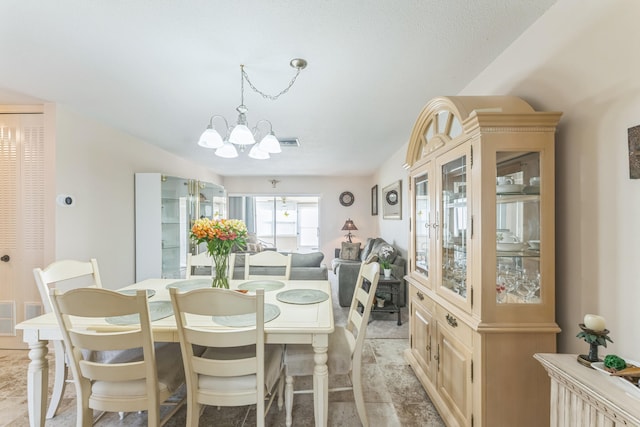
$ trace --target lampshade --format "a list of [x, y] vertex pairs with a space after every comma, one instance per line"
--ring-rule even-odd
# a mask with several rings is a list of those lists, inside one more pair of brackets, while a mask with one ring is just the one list
[[227, 158], [234, 158], [238, 157], [238, 153], [234, 145], [228, 142], [224, 142], [222, 146], [215, 151], [215, 154], [220, 157]]
[[262, 139], [259, 144], [261, 150], [265, 152], [273, 154], [277, 153], [281, 153], [281, 147], [279, 141], [275, 136], [272, 131]]
[[347, 219], [342, 229], [343, 230], [351, 231], [354, 230], [358, 230], [354, 223], [351, 219]]
[[205, 148], [209, 148], [216, 149], [222, 147], [223, 143], [224, 143], [222, 138], [218, 132], [214, 129], [213, 129], [212, 125], [208, 125], [206, 129], [202, 134], [197, 144]]
[[252, 132], [246, 125], [242, 124], [237, 124], [232, 131], [229, 137], [229, 142], [239, 145], [250, 145], [256, 142]]
[[268, 152], [264, 151], [260, 148], [259, 144], [255, 144], [251, 149], [249, 153], [249, 157], [255, 159], [262, 160], [270, 158], [270, 156]]

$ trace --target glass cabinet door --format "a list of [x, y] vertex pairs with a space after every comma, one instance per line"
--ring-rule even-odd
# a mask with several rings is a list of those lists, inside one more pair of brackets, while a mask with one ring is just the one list
[[415, 213], [413, 226], [415, 231], [414, 236], [414, 247], [415, 271], [419, 274], [424, 276], [429, 280], [430, 256], [430, 239], [432, 226], [431, 219], [429, 185], [429, 175], [426, 171], [425, 173], [413, 178]]
[[500, 304], [540, 304], [541, 280], [540, 257], [541, 240], [540, 225], [541, 211], [540, 196], [542, 187], [540, 177], [540, 152], [523, 152], [496, 152], [496, 302]]
[[467, 237], [468, 223], [467, 182], [467, 155], [463, 155], [441, 165], [440, 188], [440, 201], [439, 212], [441, 232], [440, 236], [441, 262], [441, 286], [466, 299], [467, 295]]

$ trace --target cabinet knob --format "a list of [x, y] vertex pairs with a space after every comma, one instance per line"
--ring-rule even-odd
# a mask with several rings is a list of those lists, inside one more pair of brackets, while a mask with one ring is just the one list
[[449, 314], [447, 314], [446, 317], [447, 322], [453, 327], [457, 327], [458, 326], [457, 319]]
[[2, 255], [4, 256], [0, 257], [0, 261], [5, 262], [9, 262], [10, 260], [10, 256], [8, 255]]
[[420, 300], [424, 300], [424, 295], [420, 292], [418, 290], [417, 295], [417, 296]]

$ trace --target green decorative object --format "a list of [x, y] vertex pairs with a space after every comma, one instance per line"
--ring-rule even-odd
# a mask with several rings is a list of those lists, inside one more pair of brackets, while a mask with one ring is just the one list
[[609, 354], [611, 355], [607, 355], [604, 359], [604, 366], [607, 368], [614, 369], [617, 371], [624, 369], [627, 367], [626, 361], [618, 356], [613, 354]]

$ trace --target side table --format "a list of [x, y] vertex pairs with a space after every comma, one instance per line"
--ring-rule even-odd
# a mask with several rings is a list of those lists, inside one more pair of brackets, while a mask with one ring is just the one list
[[379, 279], [376, 294], [380, 293], [390, 295], [390, 299], [387, 303], [386, 298], [384, 307], [373, 306], [372, 313], [376, 312], [397, 313], [397, 324], [398, 326], [402, 325], [400, 307], [397, 300], [399, 292], [399, 288], [403, 280], [395, 278], [392, 274], [388, 279], [381, 275]]

